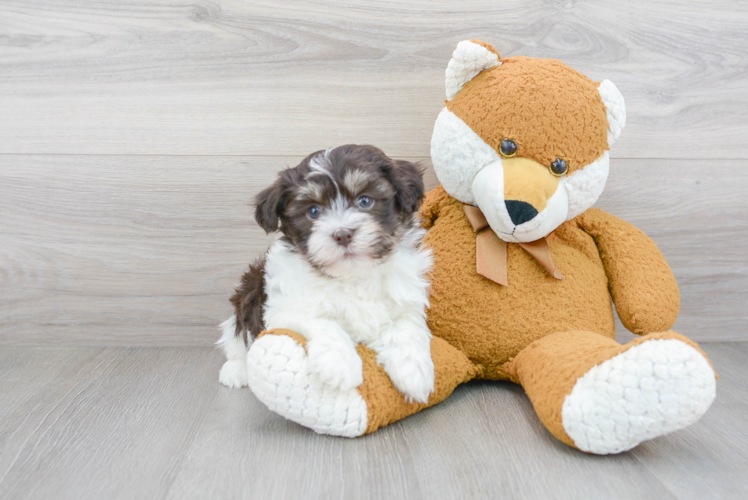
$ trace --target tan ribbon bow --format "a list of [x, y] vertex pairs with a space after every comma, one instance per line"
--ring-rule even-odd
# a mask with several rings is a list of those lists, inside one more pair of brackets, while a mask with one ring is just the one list
[[[479, 208], [465, 204], [463, 208], [465, 214], [473, 229], [477, 233], [476, 240], [476, 267], [477, 273], [503, 286], [508, 286], [507, 273], [507, 243], [499, 238], [489, 226], [485, 216]], [[538, 240], [526, 243], [522, 242], [517, 244], [526, 251], [545, 269], [555, 278], [560, 280], [565, 279], [563, 275], [557, 271], [553, 262], [548, 244], [545, 237]]]

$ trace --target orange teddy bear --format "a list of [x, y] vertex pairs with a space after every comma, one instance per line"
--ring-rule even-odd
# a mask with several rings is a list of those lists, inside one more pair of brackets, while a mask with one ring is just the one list
[[[491, 45], [476, 40], [459, 43], [446, 70], [447, 101], [436, 122], [430, 151], [441, 186], [428, 193], [421, 211], [428, 232], [423, 243], [433, 248], [434, 264], [428, 321], [433, 334], [432, 351], [436, 377], [435, 390], [427, 404], [407, 404], [366, 347], [357, 348], [364, 363], [364, 384], [346, 393], [318, 385], [306, 372], [305, 339], [290, 331], [270, 331], [258, 337], [248, 353], [249, 386], [270, 409], [319, 432], [352, 437], [365, 434], [444, 400], [459, 384], [475, 378], [512, 381], [522, 385], [547, 429], [566, 444], [591, 453], [604, 454], [626, 451], [641, 442], [693, 424], [708, 409], [715, 396], [717, 376], [699, 345], [670, 330], [679, 311], [679, 294], [675, 278], [655, 243], [635, 227], [592, 206], [604, 189], [609, 167], [608, 149], [621, 133], [626, 117], [623, 98], [611, 81], [594, 82], [559, 61], [517, 57], [503, 59]], [[613, 302], [624, 325], [641, 337], [623, 346], [614, 341]]]

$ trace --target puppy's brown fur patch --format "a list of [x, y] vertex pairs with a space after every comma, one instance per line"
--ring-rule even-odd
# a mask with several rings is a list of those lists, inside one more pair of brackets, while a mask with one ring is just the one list
[[236, 289], [230, 300], [235, 309], [236, 325], [236, 336], [243, 338], [245, 345], [248, 345], [247, 330], [251, 333], [252, 340], [256, 338], [258, 334], [264, 330], [263, 316], [264, 305], [267, 300], [267, 296], [264, 289], [264, 270], [266, 257], [262, 256], [249, 266], [248, 270], [243, 274], [240, 285]]

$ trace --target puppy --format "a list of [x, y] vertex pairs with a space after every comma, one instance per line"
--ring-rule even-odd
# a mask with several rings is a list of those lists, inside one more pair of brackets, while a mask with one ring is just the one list
[[230, 387], [247, 386], [246, 352], [252, 340], [263, 330], [286, 328], [306, 337], [309, 368], [323, 383], [343, 391], [354, 389], [363, 382], [362, 362], [355, 348], [360, 342], [376, 352], [378, 362], [407, 401], [426, 402], [434, 387], [434, 369], [430, 349], [431, 336], [425, 316], [428, 305], [428, 273], [432, 264], [431, 252], [420, 246], [424, 233], [416, 213], [425, 194], [421, 172], [410, 162], [392, 160], [374, 146], [347, 145], [311, 154], [296, 167], [282, 171], [274, 184], [259, 194], [256, 201], [255, 221], [268, 233], [280, 230], [282, 235], [270, 248], [266, 255], [250, 266], [231, 300], [236, 314], [221, 325], [223, 333], [219, 343], [228, 359], [220, 371], [220, 382]]

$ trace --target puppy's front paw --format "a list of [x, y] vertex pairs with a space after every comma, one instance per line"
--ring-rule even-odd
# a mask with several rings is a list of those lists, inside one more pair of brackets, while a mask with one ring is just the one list
[[404, 395], [407, 402], [413, 402], [426, 403], [430, 395], [434, 390], [434, 366], [430, 351], [421, 352], [417, 351], [408, 352], [401, 349], [392, 349], [378, 353], [377, 362], [383, 367], [398, 390]]
[[363, 371], [362, 362], [354, 347], [336, 342], [331, 342], [323, 338], [318, 339], [310, 340], [307, 344], [309, 371], [317, 375], [322, 382], [332, 387], [345, 391], [356, 388], [363, 383]]
[[224, 364], [219, 373], [219, 380], [221, 384], [231, 388], [239, 388], [247, 386], [248, 382], [247, 377], [247, 365], [246, 361], [240, 360], [227, 360]]

